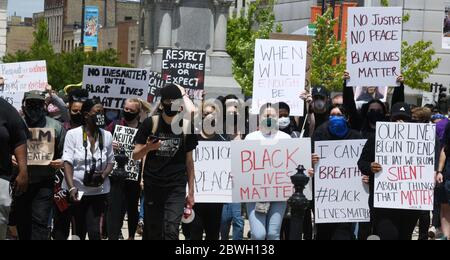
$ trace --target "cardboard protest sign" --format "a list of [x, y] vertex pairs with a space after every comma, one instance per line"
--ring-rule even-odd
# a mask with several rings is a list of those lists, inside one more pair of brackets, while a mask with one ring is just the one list
[[375, 175], [374, 200], [374, 207], [379, 208], [422, 210], [430, 211], [433, 210], [434, 200], [435, 174], [435, 151], [436, 125], [430, 124], [396, 123], [378, 122], [376, 128], [376, 162], [382, 165], [383, 171]]
[[304, 104], [299, 95], [305, 88], [306, 72], [307, 50], [307, 42], [301, 41], [269, 40], [264, 40], [256, 39], [255, 54], [253, 88], [252, 113], [257, 115], [260, 107], [269, 102], [273, 103], [284, 102], [290, 106], [292, 116], [303, 116]]
[[242, 141], [233, 141], [231, 145], [231, 150], [233, 181], [233, 202], [254, 202], [287, 201], [289, 197], [293, 194], [294, 188], [289, 176], [296, 174], [298, 165], [302, 165], [307, 169], [311, 168], [311, 139], [285, 139], [279, 140], [252, 141], [248, 140]]
[[280, 40], [302, 41], [307, 42], [308, 49], [307, 47], [307, 51], [306, 72], [305, 89], [309, 91], [310, 91], [311, 87], [311, 75], [312, 69], [311, 62], [312, 64], [313, 46], [313, 37], [308, 35], [299, 35], [287, 34], [275, 33], [271, 33], [270, 35], [270, 39], [279, 40]]
[[368, 203], [369, 199], [369, 186], [362, 183], [362, 175], [357, 164], [365, 144], [367, 140], [346, 140], [344, 141], [327, 141], [315, 142], [315, 152], [320, 156], [320, 160], [315, 171], [315, 217], [316, 223], [342, 223], [365, 222], [370, 222], [370, 211]]
[[30, 128], [31, 138], [27, 142], [28, 155], [27, 157], [28, 161], [28, 165], [34, 165], [45, 166], [49, 165], [54, 158], [55, 152], [55, 129], [49, 128]]
[[0, 64], [0, 75], [4, 78], [5, 82], [4, 86], [0, 86], [0, 97], [4, 99], [18, 110], [20, 110], [22, 105], [22, 101], [25, 92], [36, 90], [44, 91], [47, 85], [47, 74], [46, 61], [32, 61], [30, 62], [8, 63], [4, 64]]
[[[140, 161], [136, 161], [132, 160], [132, 156], [134, 149], [134, 139], [138, 129], [122, 126], [116, 125], [113, 138], [113, 142], [119, 143], [119, 150], [124, 150], [126, 155], [129, 159], [128, 163], [125, 167], [126, 172], [129, 174], [127, 180], [138, 181], [140, 173]], [[118, 165], [116, 161], [114, 169], [117, 169]]]
[[402, 37], [403, 11], [401, 7], [355, 7], [349, 9], [348, 21], [347, 44], [347, 70], [350, 75], [350, 79], [346, 85], [354, 87], [371, 86], [397, 86], [397, 77], [401, 75], [401, 55]]
[[150, 71], [149, 74], [149, 88], [148, 97], [147, 101], [150, 103], [155, 103], [160, 101], [160, 90], [165, 86], [165, 82], [162, 78], [161, 74], [157, 72]]
[[112, 109], [122, 109], [124, 105], [125, 100], [129, 98], [139, 98], [146, 101], [148, 94], [148, 86], [149, 72], [144, 69], [121, 68], [115, 67], [106, 67], [85, 65], [83, 75], [83, 88], [87, 90], [89, 93], [90, 98], [99, 98], [105, 108]]
[[195, 199], [197, 203], [232, 203], [232, 188], [233, 184], [231, 172], [231, 142], [209, 142], [200, 142], [193, 154], [195, 166]]
[[185, 88], [191, 99], [202, 100], [203, 98], [205, 75], [206, 53], [205, 51], [192, 50], [164, 49], [162, 61], [162, 76], [167, 84], [174, 83], [178, 84]]

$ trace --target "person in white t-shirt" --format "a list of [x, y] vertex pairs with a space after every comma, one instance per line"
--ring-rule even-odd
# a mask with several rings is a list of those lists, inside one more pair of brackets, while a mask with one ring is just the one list
[[75, 220], [75, 233], [81, 240], [85, 239], [87, 232], [90, 240], [101, 240], [101, 234], [100, 228], [101, 218], [105, 210], [106, 194], [110, 193], [110, 182], [108, 177], [113, 170], [114, 162], [114, 156], [112, 144], [112, 134], [102, 129], [105, 123], [104, 109], [102, 105], [92, 100], [87, 100], [83, 105], [81, 112], [84, 117], [84, 121], [83, 126], [70, 130], [66, 136], [63, 155], [65, 174], [65, 181], [64, 185], [70, 194], [70, 200], [75, 203], [72, 210]]
[[[256, 203], [247, 203], [247, 210], [249, 218], [251, 231], [251, 236], [252, 240], [280, 240], [280, 235], [281, 227], [287, 204], [286, 202], [260, 202]], [[260, 131], [254, 132], [248, 135], [244, 140], [269, 140], [292, 139], [289, 135], [279, 130], [278, 123], [278, 108], [270, 103], [264, 105], [261, 109], [259, 114], [260, 120]]]

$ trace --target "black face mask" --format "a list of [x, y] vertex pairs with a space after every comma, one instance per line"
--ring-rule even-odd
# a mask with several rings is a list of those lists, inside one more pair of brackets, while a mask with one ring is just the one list
[[29, 107], [27, 106], [22, 108], [24, 113], [27, 124], [31, 127], [35, 127], [36, 126], [45, 119], [46, 113], [44, 107], [36, 106]]
[[381, 122], [385, 120], [386, 118], [384, 114], [380, 111], [374, 110], [370, 111], [369, 111], [367, 115], [367, 120], [368, 118], [369, 123], [374, 124], [378, 123], [376, 122]]
[[139, 113], [134, 113], [123, 111], [122, 114], [124, 119], [128, 122], [130, 122], [136, 119], [139, 115]]
[[71, 120], [71, 121], [74, 125], [81, 126], [83, 123], [83, 115], [80, 113], [72, 114], [72, 113], [70, 114]]
[[163, 104], [163, 110], [165, 114], [169, 117], [173, 117], [178, 114], [178, 111], [172, 111], [172, 104], [169, 105]]
[[105, 125], [106, 124], [105, 119], [105, 115], [102, 113], [98, 113], [94, 115], [92, 115], [89, 117], [92, 124], [98, 128], [103, 128]]

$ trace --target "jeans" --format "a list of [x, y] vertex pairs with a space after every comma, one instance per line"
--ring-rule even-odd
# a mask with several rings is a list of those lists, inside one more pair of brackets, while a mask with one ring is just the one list
[[428, 211], [422, 211], [420, 212], [419, 225], [419, 240], [427, 240], [429, 239], [429, 235], [428, 233], [431, 223], [430, 212]]
[[167, 187], [165, 188], [146, 184], [144, 189], [145, 197], [145, 201], [144, 240], [179, 240], [179, 229], [184, 209], [186, 197], [186, 186]]
[[255, 211], [256, 203], [247, 203], [247, 211], [249, 216], [250, 228], [252, 236], [252, 240], [280, 240], [280, 235], [281, 227], [287, 205], [286, 202], [271, 202], [269, 211], [266, 215]]
[[231, 224], [233, 224], [233, 240], [243, 240], [244, 225], [244, 221], [241, 212], [241, 203], [232, 203], [228, 204], [224, 204], [223, 206], [220, 233], [221, 231], [221, 240], [229, 240], [229, 235]]
[[194, 206], [195, 217], [193, 221], [190, 226], [191, 240], [203, 240], [203, 233], [207, 234], [205, 240], [219, 240], [223, 204], [217, 203], [199, 203]]
[[74, 223], [73, 216], [73, 207], [71, 206], [63, 212], [60, 212], [58, 208], [56, 207], [54, 208], [53, 229], [53, 234], [52, 232], [53, 239], [58, 241], [61, 240], [67, 240], [70, 234], [70, 230], [71, 222]]
[[134, 181], [119, 181], [111, 180], [111, 190], [108, 196], [107, 226], [108, 230], [108, 236], [109, 240], [118, 240], [122, 229], [125, 213], [128, 213], [128, 226], [129, 238], [134, 238], [136, 233], [139, 215], [138, 207], [140, 192], [140, 186], [138, 182]]
[[1, 178], [0, 179], [0, 241], [6, 239], [6, 236], [8, 224], [9, 215], [11, 203], [11, 200], [9, 192], [9, 182]]
[[73, 205], [73, 209], [75, 222], [75, 234], [82, 240], [86, 240], [86, 234], [88, 234], [90, 240], [101, 240], [101, 231], [106, 202], [106, 195], [96, 195], [92, 196], [84, 196], [79, 203]]
[[139, 218], [139, 222], [143, 222], [144, 221], [145, 201], [144, 196], [145, 198], [143, 191], [140, 198], [140, 203]]
[[53, 195], [54, 181], [46, 181], [41, 183], [29, 184], [27, 192], [14, 198], [15, 202], [13, 208], [18, 234], [20, 240], [48, 240], [50, 237], [50, 231], [48, 225], [48, 221], [51, 215], [51, 211], [53, 206]]

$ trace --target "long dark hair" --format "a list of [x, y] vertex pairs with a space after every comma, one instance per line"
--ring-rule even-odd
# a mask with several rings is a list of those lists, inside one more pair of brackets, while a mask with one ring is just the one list
[[361, 109], [361, 116], [364, 120], [362, 126], [361, 131], [367, 131], [372, 130], [372, 129], [369, 122], [367, 117], [369, 110], [370, 106], [375, 103], [379, 104], [382, 107], [384, 115], [386, 116], [388, 114], [388, 110], [383, 102], [379, 100], [373, 100], [363, 105]]

